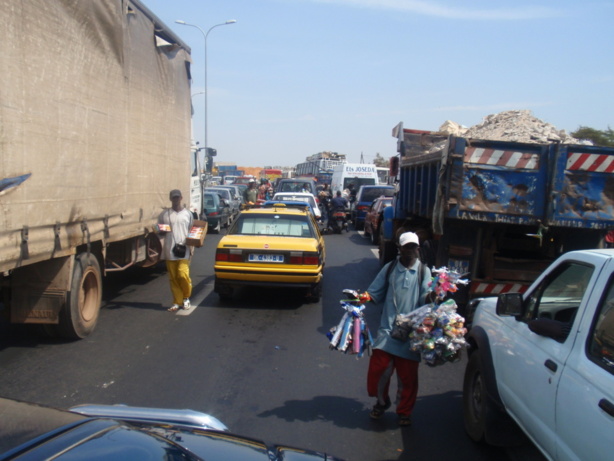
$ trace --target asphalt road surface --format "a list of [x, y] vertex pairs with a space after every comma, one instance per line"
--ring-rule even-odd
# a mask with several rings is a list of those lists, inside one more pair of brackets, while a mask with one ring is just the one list
[[[306, 304], [301, 292], [293, 290], [245, 289], [236, 293], [231, 302], [222, 303], [213, 291], [213, 264], [215, 247], [222, 235], [208, 234], [203, 248], [197, 249], [191, 268], [194, 290], [191, 309], [174, 314], [167, 312], [171, 300], [164, 265], [151, 270], [134, 270], [112, 274], [105, 279], [104, 305], [96, 331], [83, 341], [69, 342], [48, 339], [23, 326], [0, 325], [0, 395], [65, 408], [81, 403], [123, 404], [139, 406], [192, 409], [214, 414], [234, 432], [279, 443], [328, 452], [348, 460], [437, 460], [471, 461], [513, 459], [541, 459], [530, 445], [512, 451], [476, 445], [465, 435], [462, 422], [462, 378], [466, 361], [433, 368], [421, 365], [419, 396], [411, 428], [398, 428], [394, 412], [390, 410], [381, 421], [371, 421], [367, 415], [374, 401], [366, 395], [365, 380], [369, 360], [329, 350], [326, 333], [344, 314], [339, 304], [343, 288], [365, 290], [379, 269], [375, 249], [361, 234], [354, 232], [326, 236], [327, 255], [323, 293], [320, 303]], [[369, 304], [366, 318], [374, 334], [377, 328], [380, 308]]]

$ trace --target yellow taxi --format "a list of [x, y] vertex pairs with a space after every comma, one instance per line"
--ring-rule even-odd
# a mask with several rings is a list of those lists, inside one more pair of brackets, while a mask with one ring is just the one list
[[217, 246], [214, 266], [215, 276], [214, 290], [223, 300], [231, 297], [235, 287], [251, 285], [273, 287], [293, 287], [306, 289], [308, 300], [312, 302], [319, 302], [325, 261], [325, 243], [314, 216], [307, 203], [273, 202], [260, 207], [251, 207], [242, 211]]

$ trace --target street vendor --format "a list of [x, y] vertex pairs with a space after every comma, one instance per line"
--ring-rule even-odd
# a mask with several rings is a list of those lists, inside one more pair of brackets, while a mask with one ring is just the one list
[[411, 426], [411, 415], [417, 399], [418, 383], [418, 368], [421, 358], [420, 353], [411, 350], [408, 342], [391, 337], [391, 333], [397, 314], [406, 314], [425, 304], [434, 300], [436, 294], [430, 290], [431, 270], [419, 260], [419, 236], [411, 231], [400, 234], [398, 241], [400, 256], [383, 267], [362, 297], [384, 306], [368, 369], [367, 384], [368, 396], [378, 398], [370, 413], [371, 419], [380, 419], [391, 405], [389, 390], [392, 374], [396, 371], [398, 383], [396, 412], [399, 426]]

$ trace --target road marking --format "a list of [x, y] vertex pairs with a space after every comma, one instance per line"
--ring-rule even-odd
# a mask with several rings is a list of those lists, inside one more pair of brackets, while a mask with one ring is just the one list
[[175, 313], [176, 315], [187, 316], [191, 315], [196, 309], [204, 299], [206, 297], [203, 295], [201, 295], [195, 298], [191, 298], [191, 306], [189, 310], [180, 309]]

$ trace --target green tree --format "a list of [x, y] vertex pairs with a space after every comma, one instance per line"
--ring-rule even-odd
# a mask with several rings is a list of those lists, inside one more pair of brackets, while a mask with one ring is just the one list
[[589, 127], [584, 126], [580, 126], [577, 130], [571, 133], [572, 136], [578, 139], [583, 140], [589, 140], [595, 145], [599, 146], [614, 147], [614, 131], [609, 127], [605, 130], [599, 130]]
[[380, 153], [376, 153], [376, 155], [373, 162], [374, 163], [376, 167], [388, 167], [389, 165], [389, 159], [386, 159], [382, 157]]

